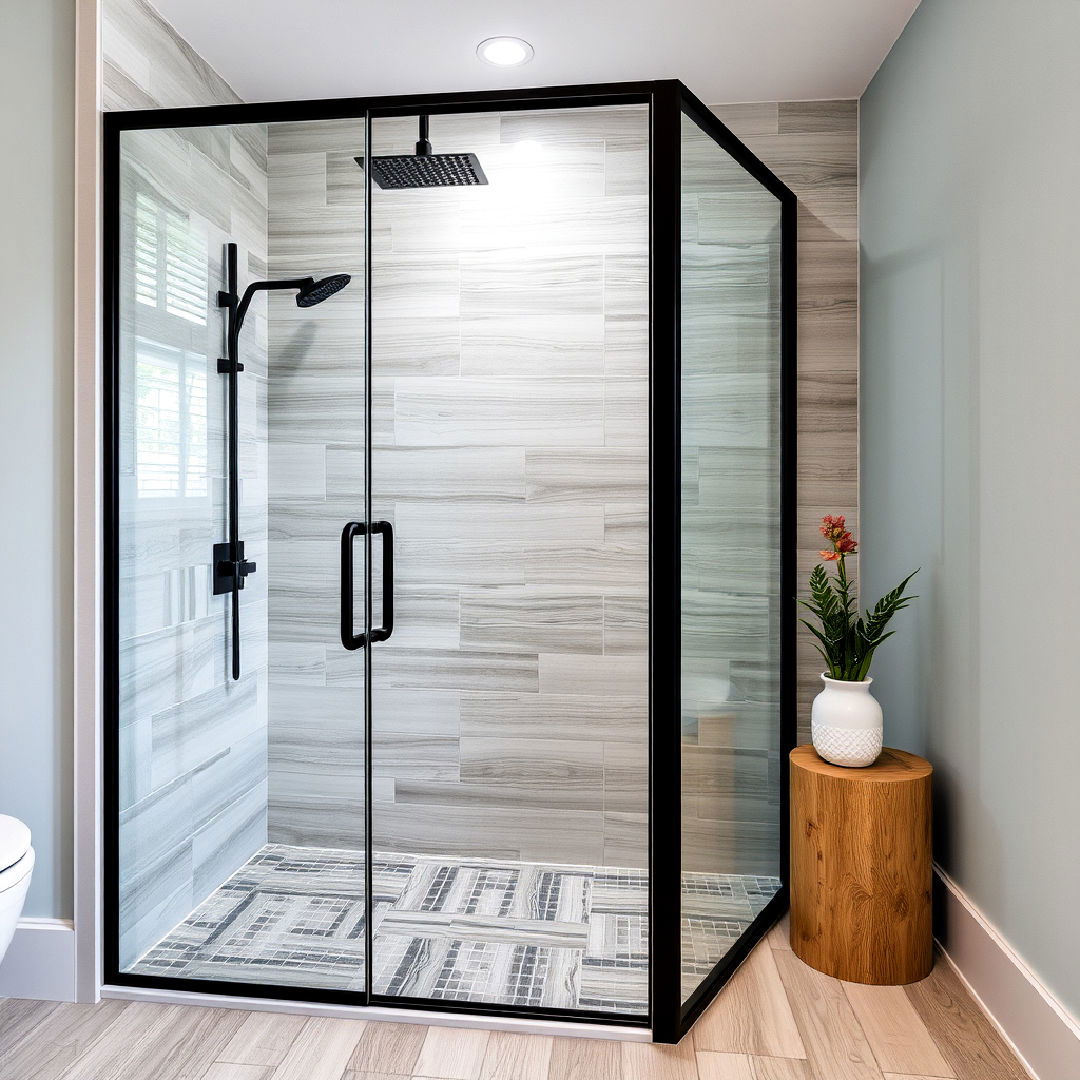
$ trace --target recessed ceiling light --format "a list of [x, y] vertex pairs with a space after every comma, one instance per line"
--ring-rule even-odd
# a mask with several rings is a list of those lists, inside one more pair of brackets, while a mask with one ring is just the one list
[[495, 66], [518, 66], [526, 63], [534, 57], [534, 47], [522, 39], [515, 37], [502, 36], [485, 39], [477, 46], [477, 55], [484, 61]]

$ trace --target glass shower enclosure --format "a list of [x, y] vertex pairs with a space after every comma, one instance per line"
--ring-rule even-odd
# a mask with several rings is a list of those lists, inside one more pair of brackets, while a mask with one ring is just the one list
[[106, 603], [106, 981], [113, 985], [648, 1026], [658, 1041], [677, 1041], [786, 904], [786, 755], [794, 740], [795, 197], [677, 81], [415, 97], [301, 102], [116, 113], [105, 116]]

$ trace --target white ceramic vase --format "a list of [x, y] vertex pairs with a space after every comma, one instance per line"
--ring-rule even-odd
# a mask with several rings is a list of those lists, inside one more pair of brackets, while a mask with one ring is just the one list
[[873, 764], [881, 753], [883, 742], [883, 714], [880, 704], [870, 693], [871, 678], [858, 681], [837, 680], [821, 674], [825, 687], [815, 698], [812, 704], [812, 742], [817, 753], [828, 762], [847, 767], [865, 767]]

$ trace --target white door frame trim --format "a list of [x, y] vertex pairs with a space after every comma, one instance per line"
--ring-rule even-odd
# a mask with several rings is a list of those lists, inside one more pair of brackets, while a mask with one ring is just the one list
[[74, 420], [74, 616], [73, 620], [74, 860], [75, 1001], [97, 1002], [102, 981], [100, 875], [101, 832], [102, 628], [101, 557], [102, 549], [101, 480], [101, 258], [101, 0], [76, 0], [75, 83]]

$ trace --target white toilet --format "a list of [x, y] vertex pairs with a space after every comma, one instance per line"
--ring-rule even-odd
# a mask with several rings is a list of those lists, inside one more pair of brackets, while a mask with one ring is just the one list
[[25, 824], [13, 817], [0, 814], [0, 961], [1, 963], [14, 934], [30, 882], [35, 859], [30, 830]]

